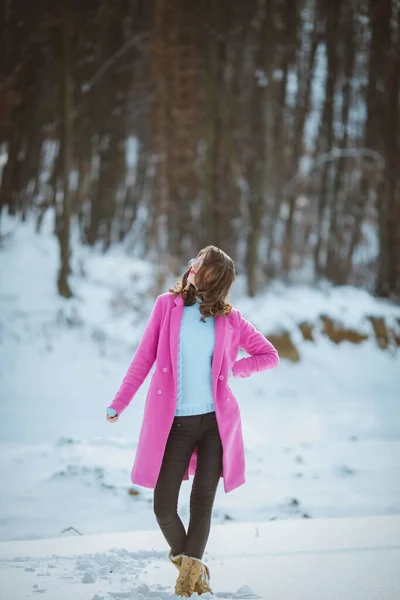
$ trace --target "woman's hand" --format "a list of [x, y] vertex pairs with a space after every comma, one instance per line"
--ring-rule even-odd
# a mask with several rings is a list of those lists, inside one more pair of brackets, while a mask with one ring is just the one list
[[119, 417], [118, 413], [117, 415], [116, 415], [112, 417], [111, 417], [108, 415], [106, 415], [106, 420], [110, 422], [110, 423], [114, 423], [118, 421]]

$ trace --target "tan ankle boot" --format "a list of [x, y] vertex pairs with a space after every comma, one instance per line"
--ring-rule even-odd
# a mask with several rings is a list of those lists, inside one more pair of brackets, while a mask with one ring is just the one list
[[178, 595], [189, 598], [194, 591], [195, 586], [201, 574], [201, 562], [194, 558], [182, 554], [182, 559], [178, 578], [175, 587], [175, 594]]
[[213, 593], [209, 585], [209, 570], [199, 559], [182, 555], [173, 556], [170, 551], [169, 556], [172, 563], [178, 568], [180, 573], [177, 580], [175, 588], [176, 595], [180, 595], [186, 597], [190, 597], [194, 591], [199, 595], [208, 592]]
[[210, 575], [208, 567], [201, 562], [201, 572], [198, 580], [195, 587], [195, 591], [200, 595], [208, 592], [212, 594], [213, 593], [209, 583], [210, 579]]

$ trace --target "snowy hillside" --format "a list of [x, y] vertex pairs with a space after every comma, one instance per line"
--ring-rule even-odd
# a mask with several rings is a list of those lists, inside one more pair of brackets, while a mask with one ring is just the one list
[[[51, 213], [47, 213], [42, 234], [36, 236], [32, 222], [18, 223], [5, 216], [2, 220], [3, 247], [0, 252], [0, 312], [1, 326], [0, 385], [2, 416], [0, 423], [1, 445], [0, 476], [3, 483], [0, 499], [0, 540], [32, 539], [57, 536], [71, 525], [84, 535], [105, 532], [156, 529], [150, 489], [131, 489], [130, 473], [148, 385], [148, 379], [118, 423], [112, 426], [105, 421], [105, 408], [121, 382], [154, 301], [151, 265], [128, 257], [118, 246], [105, 255], [74, 243], [72, 286], [76, 297], [69, 301], [58, 298], [55, 285], [58, 261], [58, 246], [52, 231]], [[313, 343], [303, 340], [297, 326], [300, 320], [311, 320], [323, 312], [360, 328], [370, 327], [366, 315], [383, 316], [391, 324], [400, 318], [400, 309], [353, 288], [311, 288], [277, 285], [252, 300], [243, 297], [243, 283], [239, 277], [231, 301], [263, 332], [278, 331], [284, 327], [290, 331], [302, 358], [297, 364], [283, 360], [275, 371], [254, 375], [251, 379], [230, 381], [241, 407], [247, 464], [246, 485], [227, 495], [219, 488], [213, 516], [214, 523], [262, 521], [279, 518], [356, 516], [400, 513], [400, 465], [399, 354], [394, 347], [382, 351], [372, 336], [357, 346], [346, 342], [338, 346], [319, 334]], [[180, 509], [187, 520], [190, 484], [183, 483]]]
[[[212, 587], [215, 598], [242, 600], [249, 599], [276, 600], [398, 600], [400, 592], [400, 517], [387, 516], [349, 519], [323, 519], [220, 525], [212, 529], [208, 551], [204, 558], [210, 569]], [[122, 534], [109, 534], [25, 542], [0, 543], [0, 600], [25, 600], [41, 594], [46, 600], [123, 600], [172, 600], [177, 571], [168, 561], [165, 542], [159, 532], [136, 531]], [[200, 597], [205, 600], [214, 596], [207, 594]]]

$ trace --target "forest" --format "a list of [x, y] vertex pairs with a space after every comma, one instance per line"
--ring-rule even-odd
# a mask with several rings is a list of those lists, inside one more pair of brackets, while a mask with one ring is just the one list
[[52, 210], [60, 251], [58, 290], [63, 297], [70, 297], [72, 233], [77, 230], [80, 242], [106, 251], [114, 244], [123, 243], [131, 254], [150, 260], [157, 266], [160, 286], [167, 273], [179, 274], [187, 261], [204, 245], [215, 244], [230, 254], [245, 277], [250, 297], [273, 278], [311, 283], [321, 280], [364, 287], [380, 297], [400, 298], [400, 10], [398, 0], [198, 0], [194, 2], [182, 0], [0, 0], [0, 208], [19, 219], [35, 218], [38, 236], [45, 211]]

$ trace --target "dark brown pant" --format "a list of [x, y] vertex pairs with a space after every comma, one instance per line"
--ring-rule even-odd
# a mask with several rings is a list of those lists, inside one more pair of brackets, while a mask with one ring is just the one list
[[[170, 431], [165, 450], [162, 465], [154, 492], [154, 510], [157, 521], [165, 538], [174, 554], [184, 554], [202, 559], [209, 535], [213, 505], [222, 470], [222, 446], [216, 419], [215, 412], [200, 415], [175, 417]], [[177, 511], [178, 507], [178, 497], [183, 478], [196, 445], [198, 446], [198, 456], [197, 465], [190, 497], [190, 519], [187, 534]]]

